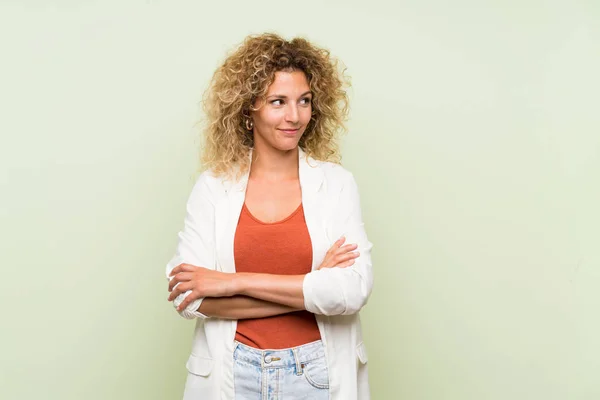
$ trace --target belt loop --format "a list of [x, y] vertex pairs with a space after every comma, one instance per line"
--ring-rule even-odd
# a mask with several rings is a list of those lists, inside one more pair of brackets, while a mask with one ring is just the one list
[[303, 374], [303, 370], [297, 353], [297, 348], [292, 348], [292, 350], [294, 357], [296, 365], [296, 375], [299, 376]]

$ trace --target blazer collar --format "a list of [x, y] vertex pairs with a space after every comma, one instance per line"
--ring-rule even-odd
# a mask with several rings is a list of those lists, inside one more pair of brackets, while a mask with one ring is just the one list
[[[309, 156], [298, 146], [299, 170], [299, 177], [301, 188], [304, 192], [313, 193], [318, 191], [321, 186], [324, 177], [323, 172], [320, 167], [320, 162]], [[226, 190], [245, 192], [249, 176], [250, 168], [236, 181], [227, 180], [226, 185]], [[253, 149], [250, 149], [250, 162], [252, 159]]]

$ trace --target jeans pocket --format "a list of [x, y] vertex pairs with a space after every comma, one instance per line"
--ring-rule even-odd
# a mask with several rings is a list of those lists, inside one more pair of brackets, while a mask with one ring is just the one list
[[325, 358], [321, 358], [314, 360], [310, 361], [303, 364], [303, 374], [310, 385], [318, 389], [329, 389], [329, 380], [327, 364]]

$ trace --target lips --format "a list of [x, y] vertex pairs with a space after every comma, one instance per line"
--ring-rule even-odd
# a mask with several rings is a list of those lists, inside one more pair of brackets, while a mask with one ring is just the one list
[[287, 134], [294, 134], [298, 132], [300, 130], [298, 129], [279, 129], [283, 132]]

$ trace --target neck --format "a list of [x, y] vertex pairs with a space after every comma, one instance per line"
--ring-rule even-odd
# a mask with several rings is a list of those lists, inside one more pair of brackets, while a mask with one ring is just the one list
[[298, 179], [298, 162], [299, 152], [298, 147], [291, 150], [283, 151], [270, 147], [255, 145], [252, 156], [252, 162], [250, 172], [250, 176], [255, 179], [271, 181], [280, 181], [285, 180]]

